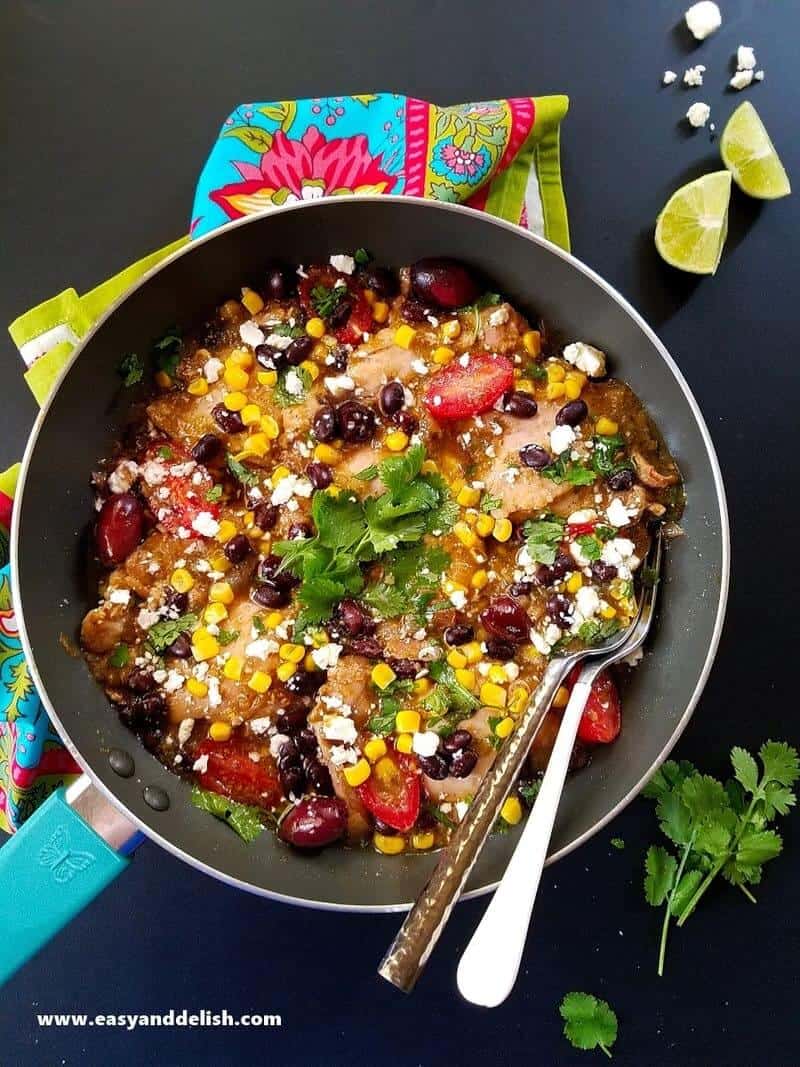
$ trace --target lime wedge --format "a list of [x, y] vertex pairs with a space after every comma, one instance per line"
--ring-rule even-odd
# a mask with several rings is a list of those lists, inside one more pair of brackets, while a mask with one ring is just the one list
[[683, 186], [674, 193], [658, 217], [655, 232], [655, 242], [658, 252], [667, 263], [679, 269], [696, 274], [713, 274], [717, 269], [727, 234], [731, 176], [727, 171], [718, 171], [704, 176]]
[[720, 143], [722, 160], [743, 192], [753, 197], [761, 199], [776, 199], [790, 194], [791, 186], [786, 172], [763, 124], [756, 110], [750, 102], [746, 101], [735, 110], [725, 126]]

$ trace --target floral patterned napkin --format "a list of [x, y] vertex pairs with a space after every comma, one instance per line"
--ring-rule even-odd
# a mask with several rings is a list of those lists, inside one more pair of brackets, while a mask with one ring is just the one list
[[[226, 118], [200, 177], [196, 191], [189, 234], [134, 263], [83, 296], [70, 288], [21, 315], [8, 327], [26, 365], [25, 377], [39, 403], [44, 401], [75, 346], [110, 305], [153, 266], [187, 242], [232, 220], [288, 203], [359, 193], [411, 195], [466, 205], [514, 222], [569, 250], [569, 230], [560, 169], [559, 132], [569, 104], [565, 96], [525, 97], [443, 107], [399, 94], [383, 93], [240, 105]], [[23, 657], [10, 598], [8, 566], [0, 570], [0, 828], [12, 833], [52, 790], [81, 771], [53, 729], [38, 698]], [[0, 475], [0, 567], [7, 562], [8, 533], [17, 466]]]

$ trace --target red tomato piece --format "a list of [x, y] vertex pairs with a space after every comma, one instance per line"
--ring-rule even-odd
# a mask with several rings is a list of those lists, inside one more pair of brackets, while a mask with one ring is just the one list
[[378, 819], [399, 832], [406, 832], [416, 823], [420, 806], [420, 780], [416, 757], [400, 753], [390, 748], [386, 755], [380, 758], [373, 767], [371, 775], [357, 790], [359, 797], [366, 808]]
[[568, 532], [572, 538], [585, 535], [590, 535], [594, 533], [597, 525], [596, 521], [582, 523], [568, 524], [567, 528]]
[[189, 531], [192, 537], [198, 536], [197, 531], [193, 530], [192, 523], [202, 511], [208, 513], [216, 520], [220, 511], [219, 505], [206, 499], [207, 494], [214, 484], [212, 478], [203, 466], [194, 463], [186, 474], [168, 473], [176, 467], [191, 463], [191, 457], [170, 445], [171, 457], [165, 460], [157, 451], [149, 451], [143, 462], [152, 461], [162, 464], [168, 472], [164, 481], [155, 486], [142, 485], [150, 507], [164, 530], [173, 532], [182, 527]]
[[349, 318], [345, 324], [332, 332], [341, 343], [355, 345], [363, 344], [363, 333], [373, 333], [374, 326], [371, 308], [365, 299], [362, 290], [351, 288], [352, 308]]
[[[578, 737], [582, 742], [607, 744], [613, 742], [619, 734], [621, 726], [620, 701], [616, 685], [609, 671], [603, 671], [594, 682], [578, 730]], [[570, 688], [575, 682], [581, 669], [576, 667], [568, 681]]]
[[490, 409], [503, 394], [513, 387], [513, 364], [501, 354], [478, 353], [471, 356], [465, 367], [457, 359], [446, 366], [433, 377], [423, 399], [423, 403], [430, 415], [440, 422], [474, 416]]
[[217, 742], [209, 739], [202, 742], [195, 753], [195, 757], [208, 756], [206, 770], [198, 774], [198, 783], [202, 788], [228, 797], [235, 802], [270, 809], [281, 799], [282, 791], [274, 762], [266, 752], [257, 764], [250, 759], [249, 753], [252, 749], [252, 744], [236, 740]]
[[339, 283], [344, 282], [348, 292], [347, 299], [351, 308], [348, 318], [342, 325], [330, 327], [330, 331], [340, 342], [356, 346], [363, 342], [363, 333], [372, 333], [374, 326], [371, 309], [364, 296], [363, 289], [352, 277], [340, 274], [332, 267], [311, 267], [308, 272], [308, 277], [301, 280], [298, 285], [298, 295], [301, 305], [309, 317], [317, 316], [317, 312], [311, 297], [312, 290], [319, 285], [331, 290]]

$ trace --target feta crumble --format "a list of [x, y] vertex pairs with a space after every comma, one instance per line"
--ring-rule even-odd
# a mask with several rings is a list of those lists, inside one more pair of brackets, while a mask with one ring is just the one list
[[215, 384], [219, 379], [224, 369], [224, 365], [222, 361], [215, 357], [211, 357], [205, 363], [203, 367], [203, 376], [209, 384]]
[[689, 8], [685, 13], [685, 23], [696, 40], [704, 40], [721, 26], [722, 20], [719, 6], [712, 0], [701, 0]]
[[691, 105], [686, 114], [686, 119], [693, 128], [701, 128], [705, 126], [710, 116], [711, 110], [709, 105], [703, 102], [696, 102]]
[[352, 392], [355, 388], [355, 383], [352, 377], [346, 374], [342, 374], [337, 376], [329, 376], [324, 379], [325, 386], [329, 393], [336, 397], [345, 393]]
[[327, 740], [340, 741], [346, 744], [353, 744], [357, 739], [357, 727], [351, 718], [338, 714], [328, 714], [323, 716], [322, 733]]
[[618, 528], [628, 525], [630, 521], [630, 517], [627, 509], [621, 500], [616, 496], [610, 503], [606, 511], [606, 516], [610, 524]]
[[754, 74], [752, 69], [739, 69], [731, 78], [728, 85], [738, 91], [741, 91], [753, 82]]
[[687, 68], [683, 77], [683, 83], [689, 87], [698, 87], [703, 85], [703, 75], [706, 69], [705, 65], [699, 64], [695, 66]]
[[108, 601], [113, 604], [127, 605], [130, 601], [130, 589], [116, 588], [111, 590], [108, 597]]
[[737, 66], [737, 70], [754, 70], [756, 66], [756, 59], [753, 47], [743, 45], [739, 45], [737, 49], [737, 54], [736, 58]]
[[675, 82], [677, 78], [677, 73], [671, 70], [665, 70], [663, 74], [662, 81], [662, 85], [669, 85]]
[[122, 460], [108, 479], [108, 487], [112, 493], [119, 494], [127, 492], [131, 487], [138, 475], [139, 469], [137, 464], [129, 460]]
[[311, 652], [311, 657], [318, 668], [322, 670], [326, 670], [336, 666], [343, 648], [342, 645], [331, 642]]
[[500, 326], [506, 324], [509, 319], [509, 312], [507, 306], [504, 305], [491, 312], [489, 319], [489, 326]]
[[571, 447], [576, 438], [575, 430], [570, 426], [566, 425], [556, 425], [550, 432], [549, 437], [551, 449], [554, 454], [559, 455]]
[[429, 757], [435, 754], [439, 746], [440, 740], [438, 734], [434, 731], [427, 731], [423, 732], [414, 732], [412, 740], [412, 748], [413, 752], [422, 757]]
[[604, 352], [584, 342], [574, 342], [564, 348], [563, 355], [564, 359], [592, 378], [599, 378], [604, 376], [606, 372], [606, 356]]
[[242, 323], [239, 329], [239, 334], [242, 342], [252, 348], [256, 347], [264, 342], [264, 334], [260, 327], [253, 321], [249, 321]]
[[353, 275], [356, 264], [352, 256], [344, 254], [336, 254], [330, 256], [329, 261], [330, 265], [336, 270], [344, 274]]
[[203, 536], [211, 538], [219, 532], [220, 524], [209, 511], [201, 511], [192, 521], [192, 529]]
[[292, 368], [286, 374], [284, 378], [284, 387], [287, 393], [293, 396], [303, 396], [305, 389], [303, 382], [296, 370]]

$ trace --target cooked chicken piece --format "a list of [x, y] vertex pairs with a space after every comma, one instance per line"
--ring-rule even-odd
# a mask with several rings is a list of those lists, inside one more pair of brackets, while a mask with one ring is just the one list
[[362, 729], [374, 710], [374, 702], [371, 694], [370, 679], [372, 665], [369, 660], [358, 656], [346, 656], [330, 671], [326, 682], [319, 691], [316, 703], [309, 716], [309, 725], [313, 728], [319, 745], [322, 762], [329, 770], [335, 792], [346, 804], [348, 812], [348, 822], [347, 837], [350, 842], [357, 842], [366, 837], [370, 829], [370, 822], [367, 812], [356, 791], [347, 784], [341, 768], [331, 761], [331, 752], [334, 745], [323, 734], [323, 722], [326, 715], [337, 712], [337, 708], [328, 706], [323, 698], [338, 698], [351, 709], [352, 719], [357, 729]]
[[680, 477], [676, 468], [672, 466], [670, 470], [663, 472], [659, 471], [654, 464], [647, 459], [639, 452], [634, 450], [631, 454], [631, 459], [635, 467], [639, 479], [647, 486], [658, 489], [666, 488], [677, 483]]
[[80, 639], [82, 647], [87, 651], [93, 653], [108, 653], [121, 642], [133, 639], [135, 632], [135, 619], [132, 604], [119, 604], [106, 601], [88, 612], [82, 621]]
[[119, 580], [122, 584], [129, 587], [142, 599], [146, 599], [154, 592], [159, 593], [168, 582], [177, 560], [186, 555], [187, 544], [176, 537], [154, 529], [111, 576], [112, 583]]
[[321, 405], [318, 399], [312, 395], [308, 395], [302, 403], [290, 405], [282, 409], [283, 428], [288, 439], [293, 440], [304, 435], [310, 431], [313, 425], [314, 417]]
[[419, 375], [411, 365], [419, 358], [414, 352], [393, 343], [394, 329], [386, 329], [376, 334], [371, 345], [358, 348], [352, 353], [348, 366], [347, 373], [355, 383], [357, 391], [361, 390], [369, 396], [377, 396], [382, 385], [391, 380], [397, 380], [405, 384]]
[[[493, 763], [497, 752], [489, 746], [486, 751], [481, 754], [471, 774], [464, 778], [448, 777], [441, 780], [435, 780], [423, 775], [422, 779], [427, 793], [434, 802], [449, 801], [457, 802], [468, 796], [474, 796], [484, 776]], [[470, 717], [460, 721], [457, 728], [467, 730], [477, 739], [486, 739], [492, 734], [488, 722], [489, 716], [496, 717], [498, 713], [496, 709], [485, 707], [479, 709]]]
[[480, 311], [480, 342], [486, 350], [500, 354], [522, 352], [522, 336], [529, 328], [526, 320], [507, 303], [485, 308]]
[[412, 635], [420, 628], [413, 620], [393, 619], [380, 623], [376, 632], [377, 639], [384, 647], [386, 657], [394, 659], [418, 659], [421, 649], [430, 641], [415, 639]]

